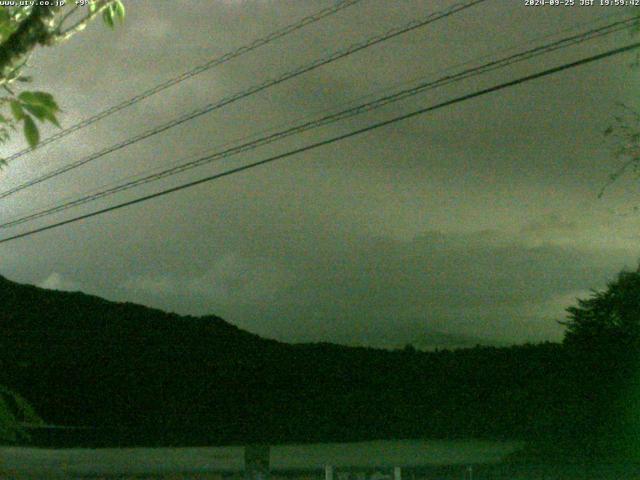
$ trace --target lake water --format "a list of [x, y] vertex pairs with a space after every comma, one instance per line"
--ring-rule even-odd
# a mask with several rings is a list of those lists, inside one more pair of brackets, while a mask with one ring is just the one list
[[[73, 449], [0, 448], [0, 472], [29, 472], [52, 478], [59, 475], [86, 476], [129, 474], [157, 474], [171, 472], [224, 472], [241, 471], [244, 467], [244, 449], [240, 447], [184, 448]], [[499, 462], [504, 457], [522, 446], [519, 442], [465, 441], [436, 441], [405, 440], [401, 441], [382, 441], [271, 446], [271, 470], [304, 470], [323, 469], [326, 464], [338, 467], [360, 467], [365, 468], [403, 466], [446, 465], [461, 465]]]

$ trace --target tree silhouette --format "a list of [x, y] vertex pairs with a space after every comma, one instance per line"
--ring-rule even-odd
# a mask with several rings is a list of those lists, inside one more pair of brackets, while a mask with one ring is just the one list
[[593, 291], [591, 298], [578, 300], [577, 305], [567, 309], [568, 320], [560, 323], [566, 326], [564, 344], [568, 354], [566, 369], [574, 383], [575, 404], [581, 406], [570, 420], [583, 433], [583, 443], [589, 443], [595, 454], [636, 460], [640, 458], [640, 443], [637, 438], [640, 427], [640, 269], [633, 271], [623, 271], [601, 291]]
[[640, 269], [635, 271], [623, 271], [619, 273], [616, 280], [609, 283], [604, 291], [594, 291], [591, 297], [587, 299], [579, 299], [577, 306], [568, 307], [568, 320], [560, 323], [566, 326], [564, 342], [568, 345], [582, 345], [590, 348], [599, 347], [611, 347], [622, 353], [632, 353], [640, 344]]

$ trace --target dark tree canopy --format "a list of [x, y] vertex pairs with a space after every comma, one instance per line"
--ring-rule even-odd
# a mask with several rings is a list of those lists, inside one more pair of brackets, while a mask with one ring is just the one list
[[570, 344], [579, 344], [587, 346], [623, 346], [633, 348], [640, 346], [640, 269], [636, 271], [623, 271], [619, 273], [616, 279], [608, 284], [606, 289], [602, 291], [594, 291], [591, 297], [587, 299], [579, 299], [578, 304], [567, 309], [568, 315], [568, 320], [560, 323], [566, 326], [565, 343]]

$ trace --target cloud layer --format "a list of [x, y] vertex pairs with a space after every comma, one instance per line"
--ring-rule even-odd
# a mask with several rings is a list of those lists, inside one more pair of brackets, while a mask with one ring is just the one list
[[[640, 200], [634, 178], [614, 185], [600, 201], [595, 196], [616, 164], [602, 134], [620, 101], [634, 103], [638, 73], [628, 68], [628, 58], [618, 58], [468, 102], [242, 174], [0, 247], [1, 273], [13, 279], [58, 289], [78, 289], [113, 299], [139, 302], [183, 313], [216, 313], [246, 329], [274, 338], [295, 341], [329, 341], [388, 346], [472, 341], [515, 342], [561, 338], [561, 312], [579, 296], [601, 286], [624, 266], [634, 268], [640, 251], [640, 217], [625, 214]], [[588, 25], [610, 12], [606, 8], [526, 9], [521, 4], [490, 3], [345, 59], [109, 156], [92, 165], [4, 200], [2, 215], [9, 218], [152, 168], [164, 167], [199, 152], [340, 108], [362, 96], [391, 91], [410, 79], [433, 78], [452, 65], [535, 45], [535, 37], [557, 38], [576, 24]], [[132, 2], [125, 27], [112, 32], [96, 24], [61, 48], [40, 50], [31, 61], [37, 87], [53, 92], [65, 109], [65, 126], [330, 4], [324, 1], [282, 2]], [[11, 165], [0, 180], [4, 189], [96, 150], [354, 42], [454, 3], [371, 0], [269, 46], [201, 75]], [[319, 139], [508, 79], [620, 45], [629, 38], [626, 33], [410, 99], [376, 112], [213, 165], [72, 212], [79, 213], [294, 148]], [[20, 148], [18, 137], [6, 151]]]

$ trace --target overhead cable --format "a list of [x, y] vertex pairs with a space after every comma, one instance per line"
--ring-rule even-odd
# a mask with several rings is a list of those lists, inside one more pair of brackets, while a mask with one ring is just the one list
[[108, 147], [86, 157], [66, 165], [0, 193], [0, 200], [20, 191], [85, 165], [106, 155], [163, 132], [242, 99], [333, 62], [375, 45], [389, 40], [403, 34], [425, 26], [431, 23], [448, 17], [487, 0], [473, 0], [468, 2], [456, 4], [446, 9], [429, 15], [419, 20], [414, 20], [400, 27], [395, 28], [335, 52], [329, 56], [320, 58], [310, 63], [286, 73], [280, 76], [263, 82], [248, 89], [229, 96], [215, 103], [212, 103], [176, 118], [162, 125], [155, 127], [135, 136]]
[[292, 150], [222, 172], [176, 186], [148, 195], [114, 205], [98, 210], [1, 239], [0, 243], [4, 243], [86, 219], [157, 198], [172, 193], [206, 183], [247, 170], [331, 144], [402, 121], [475, 98], [541, 78], [600, 60], [625, 53], [640, 48], [640, 41], [632, 44], [548, 69], [487, 88], [483, 89], [401, 115], [389, 119]]
[[317, 128], [367, 112], [371, 111], [433, 89], [502, 68], [564, 48], [572, 46], [626, 29], [629, 25], [638, 20], [634, 17], [618, 21], [514, 54], [453, 74], [444, 76], [371, 101], [294, 126], [236, 146], [202, 156], [198, 158], [103, 190], [5, 222], [0, 224], [0, 228], [8, 228], [50, 215], [103, 198], [213, 162], [255, 149], [259, 147], [305, 131]]
[[109, 116], [171, 87], [197, 75], [286, 36], [296, 31], [358, 3], [363, 0], [340, 0], [334, 5], [321, 10], [281, 29], [230, 52], [210, 60], [196, 67], [140, 93], [116, 105], [110, 107], [69, 127], [65, 128], [42, 140], [34, 148], [27, 147], [5, 158], [6, 163], [12, 161], [26, 154], [67, 136], [99, 121]]

